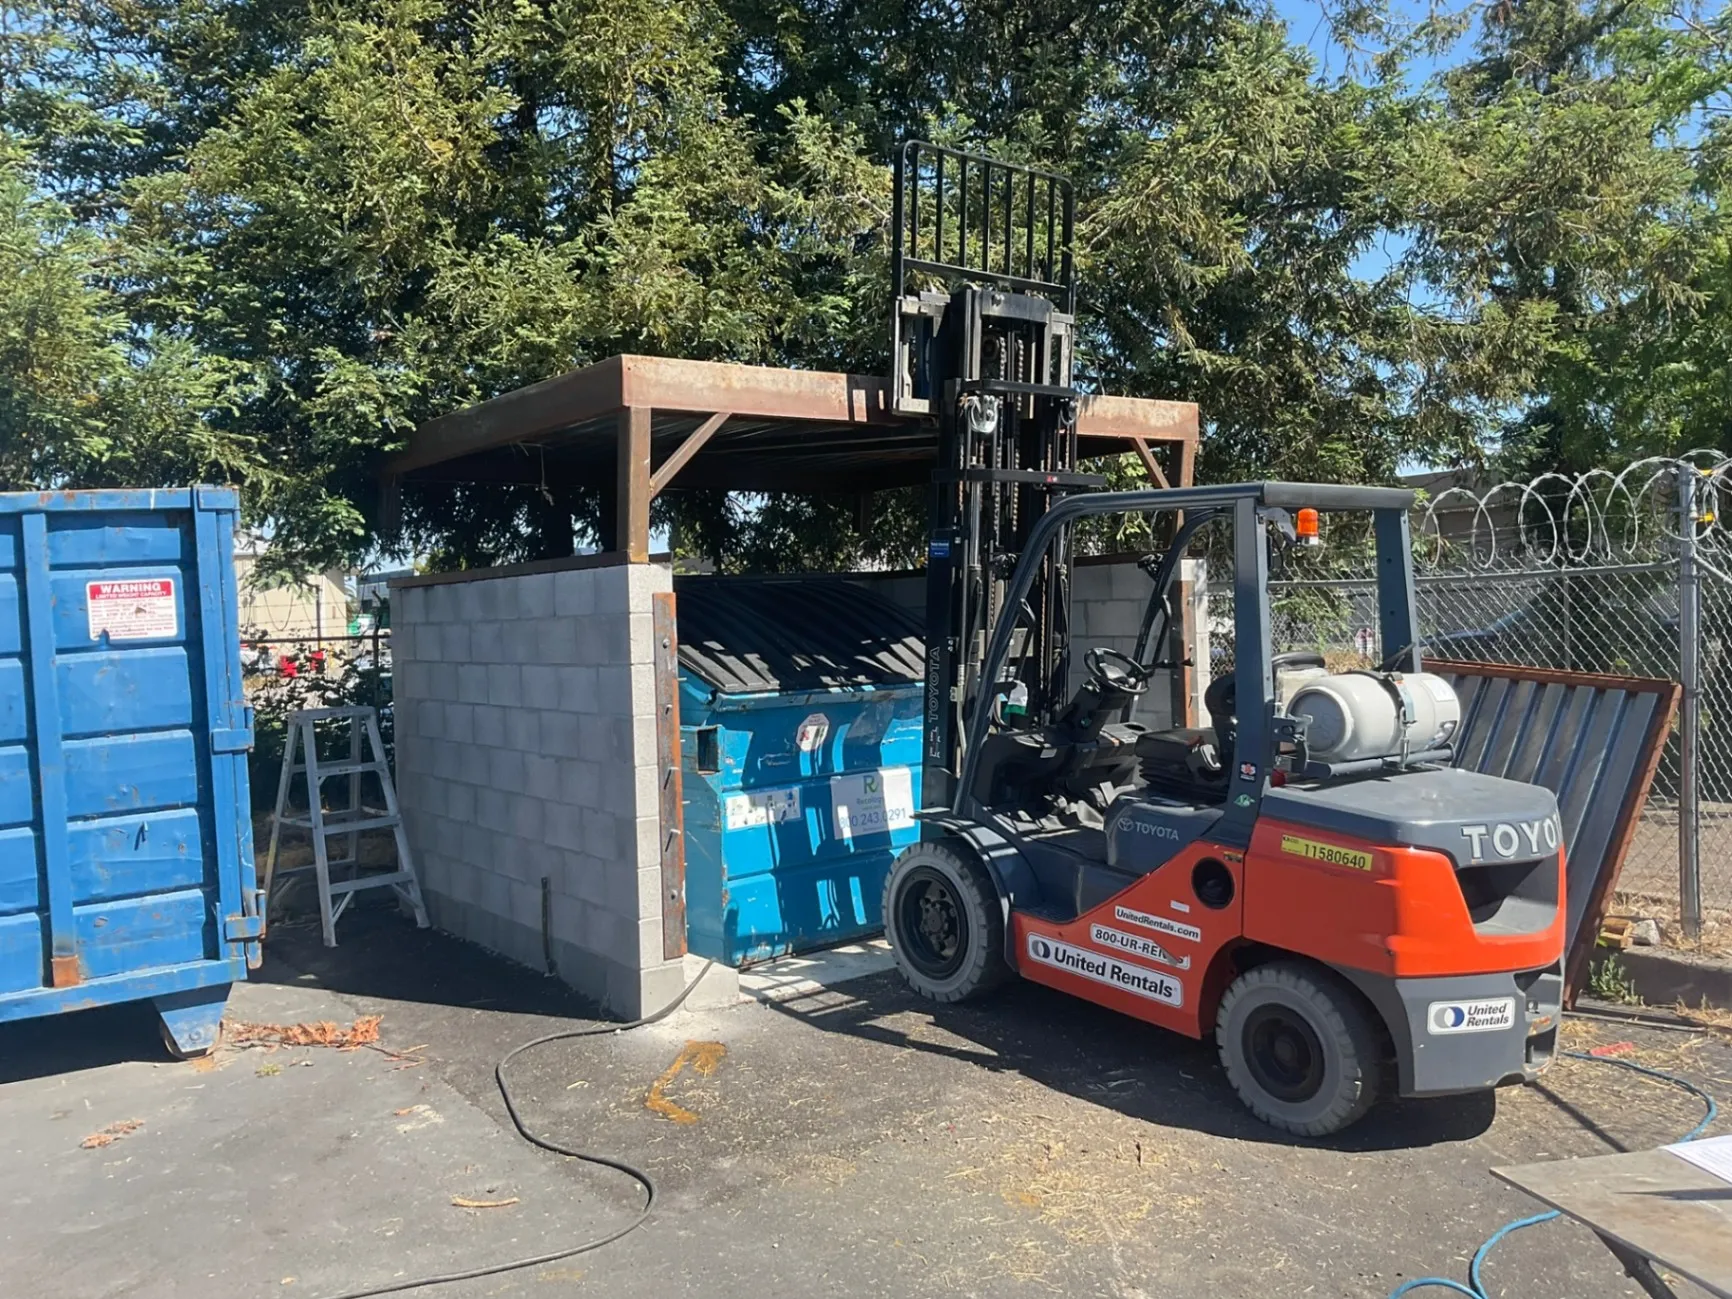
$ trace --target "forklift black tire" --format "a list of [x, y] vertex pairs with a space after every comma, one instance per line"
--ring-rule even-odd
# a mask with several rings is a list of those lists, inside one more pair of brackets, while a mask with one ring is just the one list
[[1282, 960], [1254, 967], [1239, 977], [1224, 994], [1217, 1013], [1217, 1045], [1226, 1076], [1244, 1104], [1264, 1123], [1297, 1135], [1319, 1137], [1341, 1131], [1356, 1122], [1381, 1098], [1387, 1081], [1381, 1036], [1369, 1010], [1351, 989], [1328, 972], [1309, 962]]
[[883, 908], [886, 931], [898, 967], [913, 990], [930, 1000], [956, 1003], [984, 994], [1004, 982], [1010, 971], [1003, 954], [1004, 918], [998, 894], [985, 870], [964, 851], [937, 843], [920, 843], [907, 848], [893, 863], [885, 881]]

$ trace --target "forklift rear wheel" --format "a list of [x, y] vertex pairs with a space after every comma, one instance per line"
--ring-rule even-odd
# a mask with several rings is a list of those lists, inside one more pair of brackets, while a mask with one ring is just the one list
[[1245, 1105], [1265, 1123], [1300, 1136], [1323, 1136], [1343, 1130], [1361, 1118], [1379, 1099], [1385, 1086], [1379, 1034], [1369, 1012], [1349, 989], [1319, 967], [1299, 961], [1279, 961], [1249, 969], [1226, 990], [1217, 1015], [1217, 1045], [1227, 1077]]
[[959, 1002], [983, 993], [1000, 984], [1009, 973], [1003, 954], [1004, 924], [999, 900], [982, 867], [958, 851], [943, 845], [922, 843], [910, 847], [894, 862], [886, 880], [883, 907], [887, 933], [898, 966], [912, 989], [931, 1000]]

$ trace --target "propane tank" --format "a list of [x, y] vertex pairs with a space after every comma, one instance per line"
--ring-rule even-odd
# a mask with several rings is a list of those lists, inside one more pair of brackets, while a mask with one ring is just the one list
[[1406, 729], [1406, 750], [1414, 755], [1446, 744], [1460, 725], [1461, 710], [1458, 697], [1447, 680], [1432, 673], [1381, 674], [1360, 672], [1329, 675], [1309, 681], [1294, 693], [1287, 708], [1288, 716], [1308, 718], [1307, 740], [1311, 757], [1324, 762], [1346, 762], [1395, 756], [1403, 749], [1400, 700], [1410, 719]]

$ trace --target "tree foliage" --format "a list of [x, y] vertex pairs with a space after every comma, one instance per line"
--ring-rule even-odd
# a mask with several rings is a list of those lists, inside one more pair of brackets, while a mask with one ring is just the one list
[[[1404, 29], [1375, 3], [1338, 12], [1339, 32], [1371, 51], [1346, 74], [1325, 76], [1264, 5], [1233, 0], [975, 0], [963, 5], [847, 0], [492, 0], [457, 8], [421, 0], [0, 0], [0, 475], [8, 486], [234, 480], [286, 563], [350, 561], [379, 545], [377, 468], [420, 420], [623, 350], [876, 372], [886, 364], [888, 155], [910, 133], [1040, 162], [1077, 178], [1087, 382], [1113, 392], [1199, 401], [1205, 417], [1204, 473], [1385, 480], [1405, 464], [1502, 460], [1529, 469], [1727, 441], [1728, 248], [1721, 215], [1727, 38], [1724, 14], [1637, 0], [1515, 0]], [[682, 545], [755, 568], [906, 558], [920, 502], [887, 495], [863, 518], [855, 501], [686, 494], [657, 505]], [[589, 492], [437, 483], [407, 500], [408, 545], [466, 564], [535, 557], [595, 538], [600, 502]], [[1467, 59], [1423, 81], [1411, 69], [1472, 24], [1476, 42]]]

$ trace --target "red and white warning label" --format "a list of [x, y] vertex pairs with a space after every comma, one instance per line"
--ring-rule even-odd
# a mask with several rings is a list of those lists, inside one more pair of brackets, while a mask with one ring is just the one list
[[179, 634], [174, 581], [171, 577], [127, 580], [92, 581], [87, 584], [88, 623], [90, 639], [98, 641], [105, 632], [113, 641], [172, 638]]

